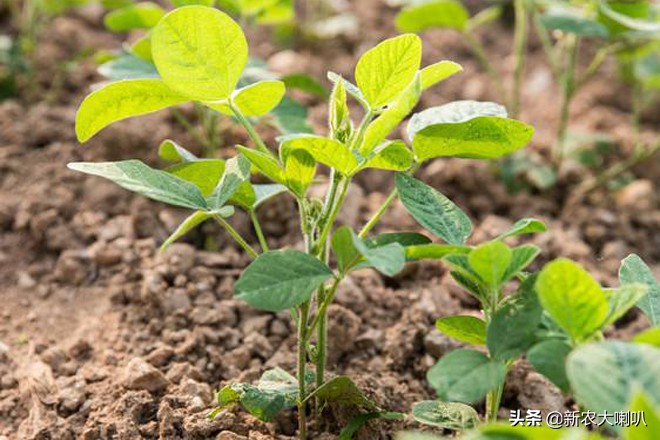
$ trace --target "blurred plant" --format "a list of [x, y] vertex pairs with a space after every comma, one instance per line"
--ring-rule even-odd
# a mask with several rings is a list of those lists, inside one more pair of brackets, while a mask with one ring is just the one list
[[[459, 101], [414, 114], [406, 130], [412, 149], [403, 140], [387, 138], [417, 105], [422, 91], [459, 72], [461, 66], [445, 60], [420, 69], [422, 40], [410, 33], [384, 41], [361, 56], [355, 69], [356, 86], [335, 73], [328, 73], [334, 87], [329, 100], [328, 136], [295, 133], [279, 138], [279, 155], [272, 152], [247, 117], [265, 115], [277, 106], [286, 92], [283, 80], [261, 80], [243, 87], [239, 85], [248, 59], [248, 46], [241, 28], [227, 15], [216, 9], [190, 5], [167, 14], [151, 32], [151, 54], [159, 77], [118, 81], [93, 92], [83, 102], [76, 118], [76, 133], [82, 143], [112, 122], [192, 101], [236, 118], [245, 129], [255, 148], [237, 147], [239, 154], [226, 161], [218, 159], [200, 160], [171, 141], [161, 146], [161, 157], [178, 163], [164, 170], [156, 170], [137, 160], [101, 163], [71, 163], [69, 168], [108, 179], [150, 198], [194, 211], [162, 246], [166, 246], [209, 218], [220, 223], [253, 260], [234, 285], [237, 297], [264, 311], [290, 311], [297, 328], [297, 369], [295, 377], [279, 369], [265, 372], [258, 384], [231, 384], [217, 392], [218, 412], [229, 405], [240, 404], [259, 419], [268, 420], [282, 409], [298, 406], [299, 438], [307, 438], [307, 405], [315, 400], [317, 416], [327, 403], [357, 406], [372, 411], [346, 428], [347, 435], [367, 417], [394, 417], [371, 402], [348, 377], [326, 378], [327, 314], [340, 282], [354, 270], [372, 267], [388, 277], [397, 274], [405, 265], [408, 246], [430, 243], [430, 239], [418, 233], [395, 233], [366, 237], [399, 193], [412, 214], [430, 230], [449, 243], [449, 248], [461, 248], [472, 226], [450, 201], [411, 176], [423, 162], [439, 157], [496, 158], [524, 147], [534, 132], [530, 126], [509, 118], [497, 104]], [[357, 234], [347, 226], [334, 229], [353, 176], [368, 168], [397, 171], [395, 191]], [[271, 251], [257, 219], [256, 209], [266, 199], [285, 191], [297, 201], [304, 251], [289, 249]], [[257, 251], [227, 221], [237, 207], [248, 212], [262, 251]], [[324, 201], [307, 195], [319, 165], [329, 168], [330, 178]], [[355, 125], [346, 102], [352, 96], [364, 110], [360, 122]], [[266, 185], [250, 184], [251, 170], [256, 170], [274, 183]], [[334, 270], [329, 267], [331, 252], [337, 265]], [[308, 360], [314, 363], [314, 372], [307, 371]]]

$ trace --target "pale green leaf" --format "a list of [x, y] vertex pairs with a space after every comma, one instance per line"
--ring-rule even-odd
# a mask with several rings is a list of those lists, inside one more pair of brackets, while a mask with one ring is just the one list
[[385, 170], [400, 171], [407, 171], [412, 166], [414, 158], [412, 152], [403, 141], [398, 140], [394, 141], [388, 141], [377, 147], [372, 153], [372, 155], [361, 168], [373, 168]]
[[219, 10], [202, 6], [190, 6], [174, 10], [166, 15], [154, 29], [152, 36], [152, 50], [154, 61], [163, 80], [173, 89], [195, 100], [211, 102], [228, 98], [234, 90], [247, 61], [248, 49], [245, 37], [240, 27], [227, 15]]
[[520, 220], [519, 220], [510, 228], [505, 232], [499, 235], [497, 238], [502, 240], [510, 237], [540, 232], [545, 232], [547, 229], [546, 225], [542, 222], [536, 219], [532, 218], [525, 218]]
[[341, 173], [349, 176], [357, 167], [357, 160], [353, 154], [347, 146], [337, 141], [319, 136], [307, 135], [286, 138], [281, 145], [280, 154], [282, 162], [286, 163], [286, 156], [292, 151], [299, 149], [306, 151], [318, 162], [335, 169]]
[[540, 248], [534, 245], [523, 245], [513, 249], [510, 262], [503, 276], [502, 281], [508, 281], [512, 279], [527, 267], [527, 266], [533, 262], [540, 252]]
[[185, 102], [187, 98], [173, 91], [160, 80], [156, 79], [136, 79], [114, 82], [88, 95], [81, 104], [76, 117], [76, 134], [80, 142], [85, 142], [102, 129], [114, 122], [131, 117], [146, 114]]
[[607, 299], [609, 306], [609, 313], [605, 322], [604, 327], [614, 324], [619, 319], [639, 301], [647, 294], [648, 289], [647, 285], [639, 283], [625, 285], [617, 289], [606, 289], [603, 291]]
[[239, 151], [251, 162], [254, 167], [258, 169], [261, 173], [275, 182], [280, 183], [284, 183], [285, 181], [284, 170], [277, 159], [273, 156], [271, 154], [247, 148], [242, 146], [238, 146]]
[[[213, 217], [213, 214], [203, 211], [196, 211], [184, 220], [159, 248], [161, 252], [163, 251], [173, 243], [193, 229], [208, 219]], [[228, 217], [232, 215], [234, 211], [233, 207], [229, 206], [225, 206], [216, 214], [224, 217]]]
[[462, 66], [455, 62], [443, 60], [428, 66], [420, 70], [421, 86], [422, 90], [429, 88], [446, 79], [458, 73], [462, 72]]
[[648, 286], [648, 291], [647, 295], [641, 298], [637, 305], [649, 319], [652, 325], [656, 326], [660, 325], [660, 284], [655, 278], [652, 271], [638, 255], [631, 254], [622, 261], [619, 273], [619, 278], [622, 285], [637, 283], [642, 283]]
[[217, 185], [211, 196], [213, 202], [213, 206], [217, 209], [223, 206], [239, 189], [243, 183], [249, 181], [250, 173], [250, 161], [240, 154], [230, 159], [226, 163], [224, 173]]
[[193, 162], [199, 160], [196, 156], [186, 149], [171, 139], [167, 139], [159, 145], [158, 154], [161, 159], [170, 162], [178, 163], [179, 162]]
[[406, 247], [406, 255], [407, 259], [412, 261], [429, 259], [430, 260], [440, 260], [448, 255], [457, 253], [462, 254], [466, 254], [470, 252], [470, 247], [466, 246], [440, 244], [433, 243], [429, 244], [423, 244]]
[[449, 316], [436, 320], [436, 329], [448, 336], [461, 342], [473, 345], [480, 345], [482, 346], [486, 344], [486, 323], [481, 319], [471, 316]]
[[444, 402], [435, 400], [418, 402], [413, 405], [412, 412], [414, 419], [423, 424], [456, 431], [462, 431], [476, 427], [479, 423], [479, 417], [476, 411], [470, 406], [464, 404], [451, 402]]
[[225, 161], [218, 159], [205, 159], [192, 162], [185, 162], [168, 167], [166, 171], [197, 186], [205, 197], [209, 196], [213, 193], [225, 170]]
[[429, 1], [414, 3], [405, 8], [396, 16], [395, 23], [398, 30], [404, 32], [419, 32], [432, 27], [448, 27], [460, 30], [464, 30], [469, 18], [469, 13], [459, 1], [453, 0], [433, 0]]
[[626, 440], [656, 440], [657, 434], [660, 430], [660, 405], [657, 400], [650, 397], [645, 390], [638, 390], [631, 399], [630, 403], [627, 409], [629, 412], [637, 415], [644, 414], [644, 421], [637, 424], [631, 423], [630, 426], [624, 428], [624, 434], [623, 438]]
[[[234, 91], [230, 99], [244, 116], [262, 116], [268, 113], [276, 107], [281, 101], [285, 93], [285, 87], [283, 81], [273, 80], [262, 80], [249, 85], [240, 89]], [[207, 103], [208, 106], [227, 115], [234, 115], [228, 104], [219, 104]]]
[[471, 267], [484, 282], [493, 289], [497, 289], [502, 282], [512, 257], [512, 252], [510, 248], [499, 240], [495, 240], [481, 245], [473, 249], [468, 255], [468, 261]]
[[122, 8], [111, 11], [104, 18], [104, 23], [105, 27], [112, 31], [119, 32], [124, 32], [139, 29], [149, 29], [157, 25], [160, 19], [165, 15], [165, 11], [161, 7], [154, 3], [150, 2], [141, 2], [135, 4], [126, 6]]
[[421, 63], [421, 41], [418, 36], [411, 34], [407, 34], [385, 40], [362, 55], [357, 64], [355, 71], [355, 78], [358, 86], [372, 108], [377, 108], [390, 103], [412, 82]]
[[572, 348], [566, 341], [558, 339], [549, 339], [540, 342], [532, 347], [528, 352], [526, 357], [536, 371], [547, 377], [550, 381], [563, 391], [568, 392], [570, 387], [566, 373], [566, 360]]
[[660, 348], [660, 327], [654, 327], [643, 331], [635, 335], [632, 340], [636, 343], [646, 344], [654, 346]]
[[286, 186], [292, 190], [299, 198], [304, 196], [312, 182], [316, 171], [316, 164], [313, 157], [307, 151], [298, 149], [291, 152], [287, 155], [284, 173], [286, 181]]

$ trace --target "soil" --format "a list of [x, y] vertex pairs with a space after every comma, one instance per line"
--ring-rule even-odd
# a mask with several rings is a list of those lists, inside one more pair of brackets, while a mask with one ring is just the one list
[[[100, 10], [91, 7], [53, 19], [45, 29], [36, 59], [40, 85], [58, 84], [37, 103], [8, 100], [0, 103], [0, 439], [295, 439], [295, 413], [286, 412], [266, 424], [236, 408], [211, 421], [205, 417], [212, 404], [212, 390], [235, 381], [252, 381], [271, 366], [294, 371], [295, 331], [286, 313], [262, 313], [232, 298], [233, 284], [248, 260], [229, 238], [210, 225], [159, 255], [156, 249], [185, 213], [133, 195], [106, 182], [67, 171], [65, 163], [78, 160], [113, 160], [135, 157], [157, 164], [155, 146], [165, 138], [173, 138], [192, 149], [199, 148], [167, 112], [114, 124], [83, 148], [76, 142], [73, 129], [76, 107], [91, 85], [99, 81], [93, 60], [79, 54], [118, 47], [120, 40], [102, 31]], [[561, 255], [582, 262], [604, 285], [615, 285], [619, 261], [633, 251], [660, 271], [660, 219], [657, 159], [635, 169], [636, 180], [616, 193], [600, 189], [574, 207], [566, 208], [571, 183], [590, 171], [572, 164], [558, 187], [546, 193], [524, 191], [510, 195], [486, 163], [459, 159], [434, 161], [420, 172], [420, 177], [449, 196], [475, 220], [474, 243], [495, 235], [519, 218], [533, 216], [547, 222], [550, 231], [529, 239], [544, 249], [537, 266]], [[330, 374], [349, 374], [377, 404], [390, 410], [408, 412], [414, 402], [435, 397], [424, 379], [426, 371], [442, 354], [461, 345], [432, 330], [435, 318], [458, 313], [478, 314], [478, 304], [456, 286], [439, 263], [420, 263], [391, 280], [370, 271], [358, 271], [343, 284], [330, 311]], [[351, 3], [361, 22], [357, 36], [303, 46], [296, 51], [280, 51], [261, 33], [253, 34], [251, 50], [279, 70], [304, 70], [321, 77], [331, 68], [349, 76], [357, 54], [393, 33], [394, 10], [376, 1]], [[616, 147], [606, 159], [612, 163], [632, 148], [627, 89], [615, 81], [616, 67], [607, 63], [602, 73], [579, 94], [572, 110], [572, 131], [608, 133]], [[449, 31], [429, 31], [425, 36], [425, 63], [447, 58], [462, 63], [466, 72], [425, 94], [423, 108], [456, 99], [494, 99], [491, 86], [459, 36]], [[557, 120], [558, 95], [538, 45], [531, 44], [521, 118], [538, 128], [531, 148], [545, 155], [553, 138]], [[506, 418], [510, 409], [564, 410], [574, 404], [521, 361], [511, 371], [501, 413]], [[377, 209], [392, 184], [391, 173], [371, 173], [362, 177], [351, 187], [346, 211], [339, 218], [357, 228]], [[260, 214], [273, 246], [301, 246], [292, 201], [282, 196], [268, 203]], [[503, 23], [483, 38], [502, 71], [510, 70], [511, 33]], [[332, 407], [321, 424], [312, 423], [313, 438], [330, 439], [355, 413]], [[396, 422], [374, 421], [358, 432], [358, 439], [386, 439], [405, 427], [420, 428], [411, 421]], [[377, 230], [420, 229], [397, 203]], [[632, 310], [607, 335], [623, 339], [647, 325], [642, 316]], [[657, 105], [644, 120], [644, 138], [657, 139]], [[323, 104], [307, 97], [313, 107], [312, 120], [320, 131], [325, 117]], [[230, 126], [224, 134], [227, 144], [247, 141], [241, 131]], [[231, 222], [251, 237], [245, 219], [237, 214]], [[218, 252], [205, 252], [203, 235], [214, 238]], [[75, 68], [61, 67], [76, 58]]]

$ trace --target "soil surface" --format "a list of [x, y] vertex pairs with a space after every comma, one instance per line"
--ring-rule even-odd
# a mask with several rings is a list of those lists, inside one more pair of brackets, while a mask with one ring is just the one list
[[[40, 85], [56, 85], [37, 102], [0, 101], [0, 439], [295, 439], [295, 413], [286, 411], [271, 423], [262, 423], [236, 407], [209, 421], [213, 390], [235, 381], [252, 381], [271, 366], [295, 371], [295, 330], [287, 314], [262, 313], [233, 298], [233, 283], [249, 261], [227, 236], [209, 224], [160, 255], [155, 251], [186, 213], [135, 196], [102, 180], [70, 172], [64, 167], [69, 161], [138, 158], [157, 164], [156, 145], [170, 137], [196, 151], [199, 147], [168, 112], [116, 123], [83, 148], [76, 142], [73, 128], [76, 108], [93, 83], [100, 81], [93, 60], [80, 54], [118, 47], [121, 41], [102, 30], [101, 12], [93, 6], [52, 20], [45, 30], [36, 60]], [[560, 185], [547, 192], [508, 193], [488, 164], [467, 160], [436, 160], [418, 173], [421, 178], [449, 196], [472, 217], [476, 226], [473, 243], [496, 235], [517, 219], [532, 216], [547, 222], [550, 231], [528, 239], [544, 249], [536, 267], [558, 256], [573, 258], [586, 266], [604, 285], [615, 285], [619, 261], [631, 252], [639, 253], [656, 271], [660, 271], [659, 165], [657, 158], [634, 170], [636, 179], [617, 193], [600, 189], [576, 205], [566, 206], [573, 184], [591, 171], [571, 163]], [[478, 314], [478, 305], [455, 284], [438, 262], [410, 265], [397, 278], [385, 278], [369, 270], [355, 273], [342, 285], [330, 313], [329, 373], [350, 375], [377, 404], [390, 410], [408, 412], [414, 402], [435, 397], [425, 380], [425, 373], [445, 352], [461, 346], [432, 329], [436, 318], [450, 314]], [[350, 77], [357, 55], [393, 33], [394, 10], [377, 1], [350, 2], [361, 23], [355, 36], [303, 45], [294, 51], [275, 48], [263, 32], [251, 35], [251, 51], [280, 71], [306, 71], [323, 78], [329, 68]], [[605, 159], [608, 164], [626, 155], [632, 146], [628, 101], [629, 91], [616, 80], [616, 66], [606, 63], [601, 74], [579, 94], [572, 110], [572, 131], [608, 134], [615, 146]], [[462, 64], [466, 72], [425, 93], [422, 108], [458, 99], [495, 99], [490, 83], [458, 35], [448, 30], [425, 33], [424, 63], [450, 58]], [[526, 73], [522, 119], [538, 128], [530, 149], [546, 156], [557, 126], [558, 93], [538, 46], [532, 41]], [[521, 361], [512, 370], [505, 393], [501, 415], [507, 418], [509, 409], [565, 410], [574, 404]], [[346, 210], [339, 216], [344, 223], [359, 228], [380, 205], [392, 184], [391, 172], [362, 175], [350, 189]], [[273, 247], [301, 247], [293, 201], [281, 196], [266, 205], [260, 215]], [[511, 70], [511, 33], [505, 22], [495, 26], [483, 39], [502, 72]], [[355, 413], [331, 407], [323, 424], [312, 424], [313, 438], [331, 439]], [[412, 422], [375, 421], [359, 431], [358, 439], [386, 439], [402, 428], [420, 428]], [[378, 228], [379, 232], [420, 229], [400, 205], [396, 203]], [[632, 310], [610, 332], [609, 336], [623, 339], [647, 325], [642, 316]], [[643, 137], [657, 140], [658, 106], [649, 110], [643, 122]], [[308, 96], [313, 124], [323, 132], [325, 105]], [[223, 133], [227, 145], [247, 141], [242, 131], [229, 125]], [[238, 215], [231, 222], [248, 236], [252, 236], [245, 218]], [[209, 236], [220, 251], [203, 251]]]

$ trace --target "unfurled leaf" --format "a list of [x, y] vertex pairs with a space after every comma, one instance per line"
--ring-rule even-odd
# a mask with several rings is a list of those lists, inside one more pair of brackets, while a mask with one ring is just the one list
[[432, 0], [430, 1], [413, 3], [409, 6], [405, 8], [397, 15], [395, 23], [398, 30], [404, 32], [419, 32], [432, 27], [448, 27], [460, 30], [464, 30], [469, 18], [469, 13], [459, 1], [455, 0]]
[[307, 121], [308, 111], [306, 107], [297, 101], [286, 96], [284, 96], [280, 103], [269, 114], [271, 122], [274, 126], [281, 134], [285, 135], [297, 133], [314, 133]]
[[316, 170], [316, 164], [313, 157], [309, 153], [304, 150], [295, 150], [287, 155], [284, 173], [287, 187], [291, 189], [298, 197], [304, 197], [307, 190], [313, 181]]
[[248, 49], [246, 40], [240, 26], [227, 15], [219, 10], [202, 6], [190, 6], [174, 10], [166, 15], [153, 30], [152, 39], [152, 51], [155, 64], [162, 78], [168, 86], [191, 99], [209, 102], [222, 100], [229, 97], [234, 90], [247, 61]]
[[527, 359], [537, 372], [543, 375], [559, 388], [565, 392], [570, 391], [570, 385], [566, 373], [566, 360], [572, 349], [568, 342], [560, 339], [547, 339], [536, 344], [527, 353]]
[[422, 90], [429, 88], [446, 79], [462, 71], [463, 70], [462, 66], [454, 62], [444, 60], [428, 66], [420, 70], [421, 86]]
[[275, 182], [281, 183], [285, 182], [284, 170], [277, 159], [271, 154], [247, 148], [242, 146], [238, 146], [238, 150], [251, 162], [253, 166], [261, 172], [261, 173]]
[[159, 75], [154, 65], [149, 62], [137, 57], [132, 54], [122, 54], [100, 65], [98, 71], [101, 75], [110, 80], [115, 81], [135, 79], [158, 79]]
[[649, 319], [652, 325], [656, 326], [660, 325], [660, 284], [655, 278], [651, 270], [638, 255], [631, 254], [622, 261], [619, 273], [619, 278], [622, 285], [637, 283], [642, 283], [648, 286], [648, 294], [640, 299], [637, 305]]
[[393, 233], [386, 233], [364, 240], [367, 246], [371, 248], [380, 247], [393, 243], [397, 243], [405, 248], [413, 246], [428, 244], [432, 241], [427, 237], [425, 235], [414, 232], [395, 232]]
[[218, 159], [206, 159], [202, 160], [197, 160], [193, 162], [185, 162], [168, 167], [166, 171], [180, 178], [197, 186], [205, 197], [209, 196], [213, 193], [225, 170], [225, 161]]
[[567, 374], [573, 391], [578, 402], [596, 413], [607, 411], [611, 414], [626, 410], [631, 400], [638, 391], [643, 390], [647, 396], [652, 398], [655, 405], [660, 405], [660, 349], [644, 344], [636, 344], [613, 341], [586, 345], [578, 348], [568, 356], [567, 365]]
[[362, 168], [372, 168], [396, 171], [407, 171], [412, 166], [414, 158], [413, 154], [403, 141], [388, 141], [375, 149], [372, 153], [372, 157], [368, 159]]
[[180, 162], [193, 162], [199, 160], [196, 156], [173, 140], [168, 139], [159, 144], [158, 154], [161, 159], [165, 161], [177, 163]]
[[397, 173], [395, 179], [397, 191], [402, 202], [408, 211], [418, 223], [430, 232], [451, 244], [459, 245], [463, 244], [472, 232], [472, 226], [468, 216], [446, 197], [431, 187], [408, 175]]
[[166, 13], [161, 7], [154, 3], [148, 2], [141, 2], [135, 4], [126, 6], [109, 12], [104, 18], [104, 23], [105, 27], [112, 31], [119, 32], [125, 32], [137, 29], [149, 29], [155, 26]]
[[[268, 113], [276, 107], [281, 101], [284, 96], [286, 90], [283, 82], [276, 80], [262, 80], [236, 90], [232, 93], [231, 100], [244, 116], [262, 116]], [[228, 104], [206, 104], [210, 107], [227, 115], [234, 114]]]
[[495, 158], [509, 154], [525, 146], [530, 140], [534, 132], [532, 127], [519, 121], [507, 118], [505, 109], [497, 104], [472, 101], [457, 101], [444, 105], [430, 108], [412, 116], [408, 126], [408, 137], [412, 142], [414, 151], [419, 161], [446, 156], [470, 158]]
[[308, 398], [315, 397], [327, 402], [339, 404], [339, 405], [360, 407], [375, 410], [380, 409], [369, 399], [368, 399], [351, 379], [345, 376], [338, 376], [326, 382], [314, 391]]
[[235, 286], [237, 298], [244, 300], [254, 307], [262, 310], [277, 311], [289, 309], [309, 300], [314, 291], [333, 275], [331, 270], [321, 261], [308, 254], [293, 250], [285, 250], [281, 251], [272, 251], [261, 254], [245, 269]]
[[371, 267], [388, 276], [393, 276], [402, 270], [405, 263], [405, 252], [403, 246], [397, 242], [393, 241], [385, 244], [371, 245], [361, 239], [348, 227], [345, 226], [338, 229], [333, 236], [332, 241], [332, 247], [337, 259], [340, 272], [347, 273], [351, 270], [357, 267]]
[[539, 302], [537, 293], [534, 289], [535, 276], [531, 276], [522, 283], [517, 293], [507, 298], [499, 304], [497, 309], [491, 318], [487, 331], [487, 343], [490, 355], [494, 359], [505, 361], [513, 360], [526, 351], [536, 342], [536, 331], [541, 322], [542, 308]]
[[547, 229], [546, 225], [542, 222], [536, 219], [532, 218], [526, 218], [519, 220], [508, 230], [496, 238], [503, 239], [511, 237], [516, 236], [533, 233], [541, 232], [545, 232]]
[[616, 289], [606, 289], [603, 291], [607, 299], [609, 306], [609, 313], [605, 322], [604, 327], [614, 324], [619, 319], [639, 301], [647, 294], [648, 289], [647, 285], [639, 283], [628, 284]]
[[528, 265], [532, 263], [539, 254], [541, 249], [534, 245], [523, 245], [513, 249], [510, 262], [503, 276], [502, 281], [509, 281], [522, 272]]
[[282, 185], [278, 184], [253, 184], [252, 187], [255, 193], [255, 201], [252, 207], [254, 209], [260, 206], [260, 205], [273, 197], [286, 191], [286, 187]]
[[157, 170], [151, 168], [138, 160], [126, 160], [128, 161], [92, 163], [77, 162], [67, 164], [69, 169], [102, 177], [112, 181], [122, 187], [155, 200], [177, 206], [199, 210], [207, 210], [208, 206], [201, 192], [196, 186], [165, 171]]
[[446, 335], [461, 342], [475, 345], [486, 345], [486, 323], [481, 319], [470, 316], [450, 316], [436, 320], [436, 329]]
[[470, 406], [464, 404], [451, 402], [443, 402], [438, 400], [417, 402], [413, 405], [412, 412], [413, 417], [419, 422], [428, 425], [450, 430], [461, 431], [473, 428], [479, 424], [479, 417], [476, 411]]
[[285, 85], [287, 89], [296, 89], [313, 94], [323, 99], [327, 98], [328, 92], [318, 79], [310, 75], [303, 73], [294, 73], [282, 77], [281, 80]]
[[581, 9], [575, 8], [551, 8], [540, 16], [540, 20], [544, 27], [553, 30], [558, 30], [567, 33], [573, 34], [582, 37], [593, 37], [606, 38], [610, 35], [606, 26], [586, 16]]
[[506, 365], [502, 362], [489, 360], [487, 356], [479, 352], [465, 349], [458, 349], [444, 355], [427, 373], [427, 379], [442, 400], [471, 403], [481, 400], [489, 391], [498, 387], [504, 380], [506, 373]]
[[607, 317], [609, 310], [607, 300], [599, 284], [579, 265], [567, 259], [560, 258], [546, 265], [540, 273], [537, 280], [536, 287], [542, 305], [555, 322], [575, 340], [580, 341], [585, 339], [601, 328]]
[[421, 39], [417, 36], [410, 33], [396, 37], [387, 39], [365, 53], [360, 57], [355, 70], [355, 78], [359, 88], [372, 108], [377, 108], [390, 103], [407, 88], [414, 78], [421, 62]]
[[495, 290], [503, 282], [504, 276], [511, 261], [512, 253], [511, 249], [500, 241], [497, 240], [488, 242], [473, 249], [468, 255], [468, 261], [470, 265], [482, 281]]
[[358, 166], [357, 160], [353, 154], [347, 146], [337, 141], [331, 139], [318, 136], [308, 135], [298, 136], [285, 139], [280, 148], [280, 154], [282, 162], [286, 163], [286, 156], [292, 151], [299, 149], [303, 150], [310, 154], [316, 161], [334, 169], [343, 174], [350, 175]]
[[79, 141], [84, 142], [111, 123], [131, 117], [146, 114], [185, 102], [189, 99], [175, 92], [158, 79], [135, 79], [115, 82], [93, 92], [84, 99], [78, 111], [76, 118], [76, 133]]
[[368, 157], [376, 147], [382, 143], [386, 138], [412, 110], [419, 100], [421, 92], [421, 84], [419, 76], [415, 76], [413, 81], [396, 97], [395, 101], [382, 112], [379, 117], [369, 124], [359, 148], [360, 154], [366, 157]]

